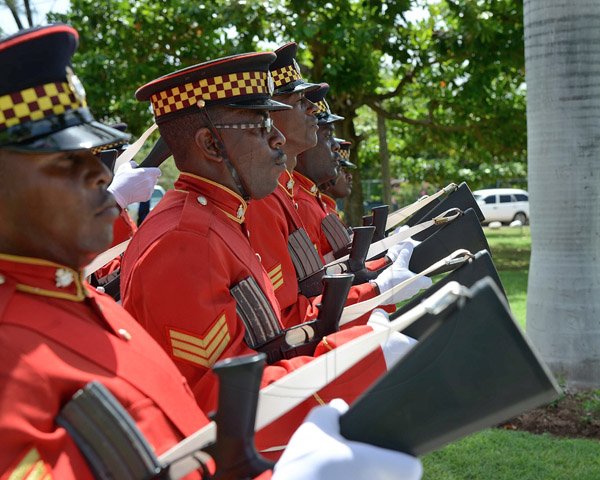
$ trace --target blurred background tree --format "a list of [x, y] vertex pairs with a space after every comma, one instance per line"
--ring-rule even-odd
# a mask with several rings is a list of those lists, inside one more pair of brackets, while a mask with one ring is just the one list
[[[208, 59], [256, 49], [273, 49], [290, 39], [300, 44], [299, 62], [307, 79], [326, 82], [331, 85], [329, 100], [333, 110], [346, 118], [337, 125], [337, 135], [355, 143], [350, 158], [361, 167], [354, 177], [354, 193], [345, 204], [349, 223], [359, 223], [366, 201], [382, 200], [382, 163], [378, 140], [384, 133], [388, 143], [390, 176], [409, 193], [426, 185], [434, 191], [452, 181], [467, 180], [472, 188], [520, 182], [526, 178], [526, 143], [522, 0], [441, 0], [433, 2], [414, 0], [341, 0], [326, 2], [315, 0], [230, 1], [224, 0], [203, 3], [180, 0], [95, 1], [72, 0], [68, 13], [49, 15], [49, 20], [68, 22], [81, 32], [80, 48], [74, 60], [97, 116], [107, 121], [125, 121], [133, 134], [138, 135], [152, 122], [148, 104], [136, 102], [133, 94], [140, 85], [159, 76]], [[168, 185], [176, 174], [173, 165], [166, 165], [162, 183]], [[369, 192], [371, 198], [364, 199], [362, 185], [375, 185]]]

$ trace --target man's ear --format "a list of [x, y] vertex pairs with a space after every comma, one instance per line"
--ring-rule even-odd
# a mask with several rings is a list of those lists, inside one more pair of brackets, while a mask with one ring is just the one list
[[219, 147], [220, 142], [215, 137], [209, 128], [204, 127], [197, 130], [194, 137], [195, 144], [201, 151], [206, 159], [215, 162], [222, 162], [222, 157], [221, 150]]

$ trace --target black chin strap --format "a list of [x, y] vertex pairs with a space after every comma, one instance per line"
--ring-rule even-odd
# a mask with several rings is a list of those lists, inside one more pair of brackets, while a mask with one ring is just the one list
[[222, 139], [218, 131], [214, 125], [204, 105], [199, 102], [198, 106], [205, 116], [208, 122], [209, 127], [215, 138], [216, 146], [222, 157], [225, 165], [229, 171], [232, 178], [242, 198], [246, 201], [250, 201], [250, 196], [245, 188], [237, 171], [231, 162], [228, 155]]

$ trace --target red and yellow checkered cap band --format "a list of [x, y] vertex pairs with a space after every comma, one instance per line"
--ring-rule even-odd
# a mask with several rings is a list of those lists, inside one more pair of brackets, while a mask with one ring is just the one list
[[91, 148], [90, 150], [93, 155], [97, 155], [102, 151], [116, 148], [121, 147], [127, 143], [125, 140], [117, 142], [103, 145], [96, 147]]
[[350, 157], [350, 153], [349, 149], [340, 148], [339, 153], [342, 158], [342, 159], [349, 160]]
[[50, 116], [62, 114], [69, 110], [73, 110], [86, 107], [85, 99], [78, 99], [67, 82], [53, 82], [39, 86], [28, 88], [21, 91], [0, 96], [0, 131], [26, 122], [40, 120]]
[[294, 65], [287, 65], [287, 66], [271, 71], [273, 77], [274, 85], [276, 89], [282, 86], [290, 83], [297, 80], [302, 80], [302, 77], [300, 73], [295, 67]]
[[255, 72], [238, 72], [195, 81], [156, 93], [150, 97], [155, 116], [158, 117], [197, 105], [198, 100], [212, 101], [254, 94], [263, 94], [270, 95], [268, 81], [269, 73], [265, 72], [253, 71]]
[[321, 100], [315, 103], [318, 109], [316, 113], [317, 116], [321, 114], [327, 114], [332, 112], [330, 112], [330, 108], [329, 106], [325, 100]]

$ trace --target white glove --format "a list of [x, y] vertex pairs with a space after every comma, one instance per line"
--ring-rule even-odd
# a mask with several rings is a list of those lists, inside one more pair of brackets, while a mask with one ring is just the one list
[[[406, 280], [416, 275], [408, 269], [408, 267], [414, 246], [410, 243], [404, 243], [400, 251], [396, 260], [372, 281], [378, 286], [380, 293], [383, 293]], [[410, 298], [422, 289], [427, 288], [433, 283], [429, 277], [420, 277], [411, 284], [395, 293], [388, 304], [394, 304]]]
[[406, 230], [410, 228], [408, 225], [402, 225], [397, 227], [393, 230], [392, 235], [394, 235], [401, 232]]
[[372, 313], [367, 324], [376, 332], [378, 331], [389, 330], [389, 336], [385, 343], [381, 345], [387, 368], [389, 370], [415, 345], [419, 342], [413, 338], [405, 335], [399, 332], [390, 330], [388, 315], [383, 309], [375, 309]]
[[403, 241], [390, 247], [386, 253], [386, 255], [390, 260], [392, 263], [396, 261], [401, 251], [406, 245], [408, 242]]
[[141, 168], [137, 168], [136, 162], [130, 161], [122, 164], [116, 171], [112, 181], [107, 190], [113, 194], [117, 202], [121, 208], [125, 208], [130, 204], [149, 200], [153, 192], [153, 190], [161, 173], [160, 169], [155, 167]]
[[419, 480], [422, 475], [422, 466], [420, 460], [409, 455], [345, 439], [339, 433], [339, 416], [348, 410], [348, 406], [343, 400], [335, 399], [328, 405], [313, 409], [291, 439], [281, 458], [275, 467], [272, 480], [366, 479], [373, 480]]
[[[386, 255], [393, 263], [397, 259], [399, 254], [402, 249], [407, 243], [412, 244], [414, 248], [422, 242], [413, 239], [410, 237], [401, 242], [389, 248]], [[392, 233], [392, 235], [396, 234], [409, 229], [410, 227], [407, 225], [403, 225], [396, 228]]]

